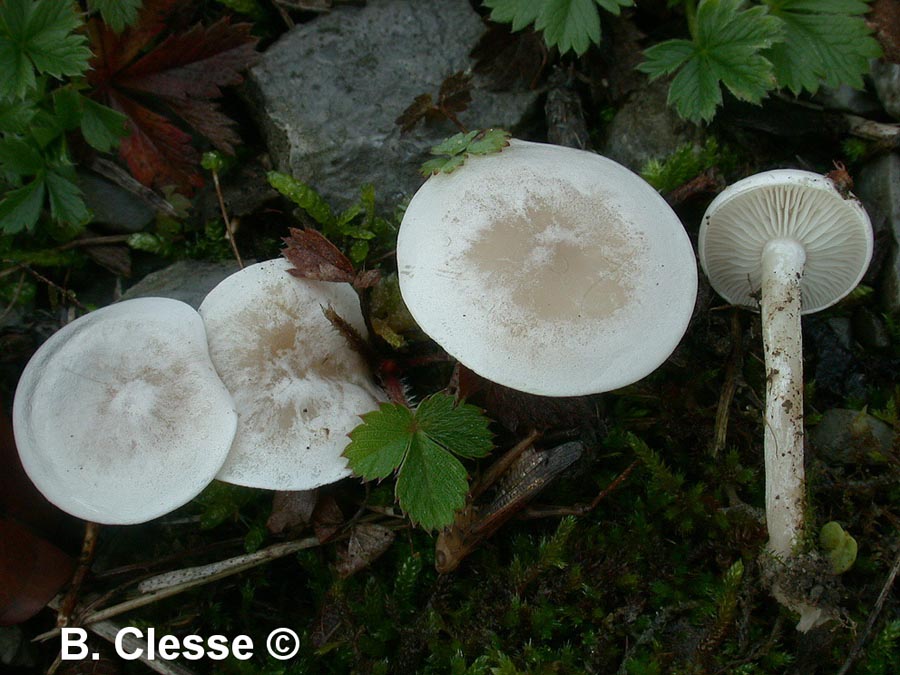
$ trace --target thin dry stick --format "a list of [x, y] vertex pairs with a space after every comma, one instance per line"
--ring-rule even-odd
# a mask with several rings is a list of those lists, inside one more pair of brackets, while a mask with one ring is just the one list
[[69, 625], [72, 613], [77, 603], [80, 590], [93, 562], [100, 526], [96, 523], [87, 521], [85, 527], [82, 548], [74, 574], [68, 590], [60, 603], [57, 619], [57, 626], [61, 627]]
[[211, 171], [220, 209], [225, 225], [230, 245], [240, 268], [244, 269], [244, 264], [235, 242], [235, 233], [225, 205], [217, 170], [213, 169]]
[[716, 457], [725, 448], [731, 405], [736, 391], [738, 375], [743, 366], [742, 325], [738, 310], [732, 310], [731, 327], [732, 348], [726, 369], [725, 379], [718, 403], [715, 422], [714, 441], [711, 450], [712, 457]]
[[[247, 570], [259, 565], [307, 548], [311, 548], [320, 545], [319, 539], [313, 537], [274, 545], [251, 554], [239, 556], [207, 565], [172, 572], [154, 577], [161, 584], [167, 578], [173, 585], [166, 586], [112, 606], [78, 617], [78, 624], [89, 625], [156, 602]], [[58, 628], [37, 636], [33, 641], [40, 642], [56, 637], [60, 632]], [[183, 581], [179, 582], [175, 580], [179, 575]]]
[[846, 675], [853, 666], [860, 655], [865, 644], [868, 640], [872, 632], [885, 603], [892, 590], [893, 585], [900, 570], [900, 552], [898, 552], [884, 585], [875, 603], [867, 621], [865, 628], [858, 638], [846, 660], [836, 675]]
[[22, 270], [35, 277], [40, 281], [57, 290], [73, 304], [84, 311], [88, 311], [86, 307], [78, 301], [73, 292], [62, 287], [25, 264], [13, 260], [3, 259], [2, 263], [13, 265], [17, 268]]
[[569, 515], [578, 516], [584, 516], [595, 508], [624, 482], [640, 462], [642, 460], [635, 460], [587, 505], [577, 505], [570, 507], [527, 508], [519, 517], [523, 518], [529, 518], [560, 517]]
[[55, 248], [55, 250], [60, 251], [69, 250], [74, 248], [92, 246], [100, 246], [125, 243], [134, 235], [110, 235], [90, 237], [86, 237], [70, 241]]

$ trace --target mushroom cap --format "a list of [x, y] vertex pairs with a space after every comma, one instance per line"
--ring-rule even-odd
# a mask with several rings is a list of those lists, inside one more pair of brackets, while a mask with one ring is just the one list
[[192, 499], [210, 483], [226, 458], [238, 422], [230, 396], [215, 371], [209, 357], [203, 323], [196, 311], [180, 301], [161, 298], [142, 298], [122, 302], [90, 312], [60, 329], [39, 348], [24, 370], [15, 395], [13, 417], [15, 438], [24, 469], [41, 492], [54, 504], [79, 518], [105, 524], [131, 524], [147, 521], [171, 511]]
[[796, 241], [804, 247], [806, 256], [801, 284], [802, 314], [811, 313], [833, 305], [853, 290], [863, 277], [872, 255], [873, 236], [869, 218], [860, 203], [852, 196], [844, 197], [828, 178], [812, 172], [780, 169], [761, 173], [736, 182], [717, 196], [706, 210], [699, 233], [699, 255], [702, 266], [716, 292], [731, 303], [756, 309], [759, 304], [753, 294], [761, 288], [762, 253], [766, 243], [774, 239], [788, 239]]
[[411, 200], [400, 227], [397, 250], [401, 295], [421, 328], [462, 364], [489, 380], [528, 393], [551, 396], [572, 396], [608, 391], [637, 381], [661, 365], [683, 337], [693, 310], [697, 286], [697, 270], [692, 246], [677, 216], [654, 189], [634, 173], [603, 156], [563, 147], [514, 140], [500, 153], [470, 158], [454, 173], [431, 176]]
[[252, 265], [226, 278], [207, 295], [199, 310], [206, 327], [212, 362], [234, 399], [238, 415], [238, 426], [232, 449], [217, 478], [235, 484], [277, 490], [307, 490], [339, 480], [351, 474], [342, 453], [349, 441], [346, 435], [360, 423], [359, 416], [376, 408], [383, 395], [373, 382], [368, 366], [324, 315], [323, 308], [329, 305], [363, 336], [367, 334], [357, 295], [349, 284], [304, 280], [287, 273], [292, 266], [287, 260], [277, 259]]

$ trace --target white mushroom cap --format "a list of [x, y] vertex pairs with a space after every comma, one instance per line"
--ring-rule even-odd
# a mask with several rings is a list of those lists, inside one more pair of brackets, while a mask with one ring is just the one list
[[282, 258], [252, 265], [224, 280], [210, 292], [199, 309], [207, 328], [211, 359], [234, 399], [240, 420], [231, 452], [217, 477], [221, 480], [246, 486], [280, 490], [308, 490], [349, 476], [346, 459], [340, 455], [349, 442], [347, 435], [359, 422], [359, 415], [375, 409], [384, 396], [373, 383], [367, 365], [323, 314], [323, 307], [330, 306], [362, 335], [367, 334], [356, 293], [349, 284], [302, 280], [287, 274], [292, 265]]
[[801, 283], [802, 313], [811, 313], [833, 305], [854, 289], [865, 273], [872, 255], [873, 237], [868, 215], [855, 198], [844, 198], [828, 178], [814, 173], [797, 170], [774, 170], [755, 175], [737, 182], [724, 191], [710, 204], [702, 223], [699, 238], [699, 255], [704, 270], [717, 293], [733, 304], [758, 308], [753, 294], [761, 288], [762, 253], [767, 242], [776, 239], [795, 240], [804, 248], [806, 255]]
[[524, 392], [552, 396], [580, 395], [611, 390], [637, 381], [661, 365], [677, 345], [687, 328], [696, 297], [697, 273], [692, 246], [677, 216], [650, 185], [621, 165], [596, 154], [568, 148], [513, 140], [501, 153], [469, 158], [456, 172], [432, 176], [414, 196], [403, 218], [397, 249], [401, 295], [421, 328], [461, 363], [489, 380]]
[[143, 522], [172, 511], [197, 495], [211, 482], [227, 456], [238, 421], [229, 395], [210, 362], [202, 319], [189, 305], [171, 299], [143, 298], [121, 302], [92, 312], [63, 327], [41, 346], [25, 368], [16, 392], [13, 413], [15, 439], [24, 468], [39, 490], [58, 507], [85, 520], [108, 524], [129, 524]]

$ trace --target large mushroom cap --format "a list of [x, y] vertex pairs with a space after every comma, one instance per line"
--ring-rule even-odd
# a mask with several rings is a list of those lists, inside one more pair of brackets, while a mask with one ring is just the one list
[[55, 333], [35, 354], [23, 372], [15, 396], [13, 418], [16, 443], [26, 472], [41, 492], [61, 509], [86, 520], [109, 524], [129, 524], [147, 521], [185, 504], [210, 483], [226, 458], [237, 424], [231, 398], [210, 363], [203, 323], [198, 314], [185, 303], [163, 298], [144, 298], [120, 302], [83, 316]]
[[240, 420], [231, 452], [217, 477], [221, 480], [246, 486], [280, 490], [305, 490], [331, 483], [350, 474], [342, 452], [348, 442], [347, 434], [359, 423], [359, 415], [375, 409], [383, 396], [373, 382], [367, 365], [323, 314], [323, 307], [329, 305], [362, 335], [367, 334], [357, 295], [348, 284], [302, 280], [287, 274], [292, 265], [282, 258], [252, 265], [230, 276], [213, 289], [201, 305], [200, 312], [206, 325], [212, 362], [234, 398]]
[[679, 219], [654, 189], [632, 172], [607, 158], [579, 150], [514, 140], [499, 154], [470, 158], [455, 173], [432, 176], [411, 200], [400, 229], [397, 252], [401, 292], [413, 316], [424, 331], [464, 365], [494, 382], [530, 393], [554, 396], [580, 395], [611, 390], [637, 381], [657, 368], [672, 353], [686, 329], [695, 303], [697, 276], [693, 250]]
[[772, 170], [739, 181], [720, 194], [709, 206], [700, 229], [699, 254], [703, 268], [716, 292], [733, 304], [757, 308], [755, 294], [761, 287], [762, 252], [767, 242], [776, 239], [795, 240], [803, 246], [806, 256], [801, 283], [802, 314], [814, 312], [836, 303], [856, 287], [867, 269], [872, 254], [873, 238], [869, 218], [856, 198], [842, 196], [829, 179], [811, 172], [796, 170]]

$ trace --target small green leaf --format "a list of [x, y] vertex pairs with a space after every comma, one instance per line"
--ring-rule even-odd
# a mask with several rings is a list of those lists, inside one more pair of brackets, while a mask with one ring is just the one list
[[369, 253], [370, 249], [370, 245], [369, 241], [363, 240], [355, 240], [351, 245], [349, 253], [349, 257], [354, 264], [360, 264], [365, 260]]
[[852, 0], [764, 0], [771, 14], [782, 21], [784, 28], [784, 41], [771, 47], [764, 55], [773, 63], [779, 86], [790, 89], [795, 95], [805, 91], [815, 93], [823, 82], [831, 88], [846, 84], [857, 89], [863, 88], [863, 77], [869, 70], [869, 59], [881, 56], [881, 51], [862, 15], [869, 11], [868, 3]]
[[306, 184], [288, 175], [270, 170], [267, 176], [270, 185], [305, 211], [319, 224], [324, 227], [332, 226], [335, 222], [335, 218], [329, 205], [316, 191]]
[[441, 529], [453, 523], [455, 513], [464, 507], [468, 487], [466, 470], [457, 459], [434, 443], [421, 431], [415, 437], [409, 448], [397, 479], [396, 494], [400, 505], [414, 523], [421, 525], [426, 530]]
[[420, 429], [424, 432], [436, 443], [445, 449], [460, 456], [470, 458], [482, 457], [488, 454], [493, 448], [488, 420], [480, 409], [473, 405], [462, 403], [457, 405], [451, 396], [442, 395], [430, 397], [422, 401], [416, 412], [416, 420]]
[[25, 139], [13, 136], [0, 139], [0, 167], [9, 172], [18, 176], [29, 176], [37, 174], [45, 168], [45, 162], [39, 151]]
[[444, 155], [451, 156], [459, 154], [465, 151], [471, 142], [478, 134], [479, 130], [474, 130], [469, 132], [456, 134], [444, 140], [429, 151], [434, 155]]
[[125, 27], [134, 24], [137, 19], [139, 11], [142, 5], [142, 0], [91, 0], [91, 5], [100, 12], [103, 20], [114, 32], [119, 33], [123, 31]]
[[89, 98], [83, 97], [83, 115], [81, 121], [81, 132], [88, 144], [99, 151], [108, 152], [117, 147], [120, 139], [128, 133], [125, 126], [126, 117], [122, 114]]
[[599, 44], [601, 36], [600, 19], [594, 0], [548, 0], [535, 24], [535, 29], [543, 31], [545, 41], [550, 46], [557, 46], [562, 55], [571, 50], [580, 55], [586, 52], [591, 43]]
[[387, 478], [396, 470], [398, 474], [395, 495], [412, 521], [428, 529], [445, 527], [453, 522], [455, 512], [464, 505], [467, 488], [465, 469], [454, 456], [483, 457], [492, 447], [489, 422], [478, 408], [464, 404], [457, 405], [452, 397], [440, 393], [424, 400], [414, 413], [403, 406], [395, 404], [382, 404], [379, 410], [363, 415], [363, 422], [350, 433], [351, 441], [344, 452], [354, 473], [368, 480]]
[[82, 225], [90, 220], [91, 214], [84, 201], [81, 190], [76, 184], [57, 171], [51, 171], [46, 174], [46, 182], [52, 216], [58, 221], [78, 226]]
[[359, 425], [349, 435], [352, 440], [343, 453], [348, 458], [350, 466], [354, 473], [368, 480], [382, 479], [388, 477], [400, 466], [411, 442], [414, 417], [412, 411], [402, 405], [383, 403], [378, 410], [362, 415], [363, 424]]
[[217, 151], [208, 151], [203, 153], [201, 160], [201, 167], [209, 171], [221, 172], [224, 165], [224, 158], [221, 152]]
[[39, 176], [23, 187], [9, 191], [0, 203], [0, 230], [8, 234], [14, 234], [26, 229], [31, 230], [39, 219], [44, 200], [45, 186], [43, 176]]

